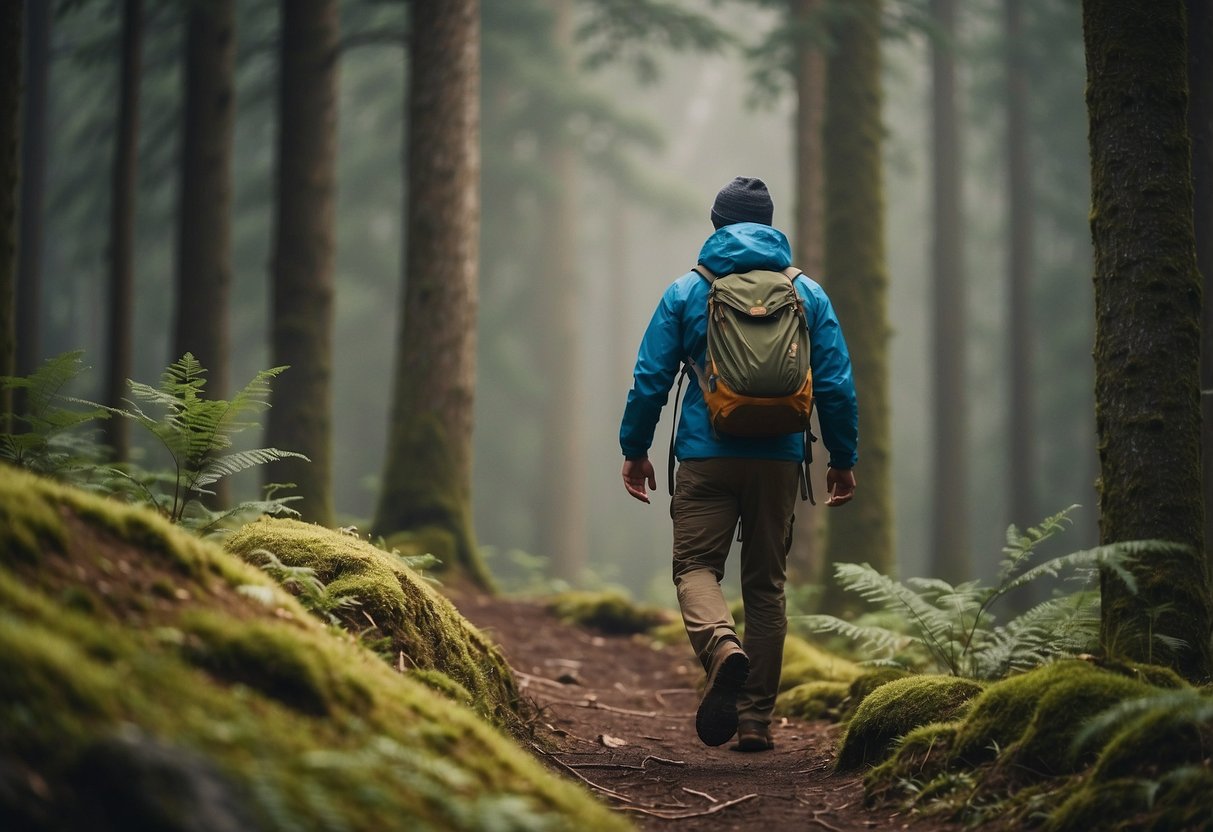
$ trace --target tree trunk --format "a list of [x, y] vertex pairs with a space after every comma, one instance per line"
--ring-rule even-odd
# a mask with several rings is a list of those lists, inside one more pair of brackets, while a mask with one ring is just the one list
[[1033, 483], [1035, 467], [1033, 463], [1035, 398], [1031, 380], [1032, 369], [1031, 296], [1033, 252], [1032, 213], [1032, 180], [1029, 153], [1027, 60], [1024, 53], [1023, 0], [1004, 0], [1006, 99], [1007, 114], [1006, 145], [1008, 212], [1008, 329], [1009, 391], [1006, 431], [1008, 438], [1008, 476], [1009, 522], [1024, 529], [1037, 520]]
[[[1084, 37], [1088, 69], [1087, 98], [1092, 179], [1091, 233], [1094, 245], [1096, 418], [1101, 469], [1100, 534], [1103, 543], [1140, 539], [1163, 539], [1192, 547], [1184, 556], [1157, 556], [1135, 566], [1139, 590], [1133, 595], [1111, 574], [1103, 574], [1101, 638], [1107, 652], [1169, 664], [1188, 679], [1205, 679], [1209, 673], [1210, 608], [1203, 554], [1203, 515], [1201, 494], [1199, 372], [1201, 293], [1193, 236], [1190, 144], [1187, 132], [1186, 22], [1183, 0], [1084, 0]], [[1185, 640], [1187, 647], [1171, 650], [1153, 638], [1155, 633]]]
[[408, 110], [405, 285], [387, 457], [374, 527], [377, 534], [408, 533], [478, 585], [489, 586], [489, 578], [477, 551], [471, 516], [471, 447], [474, 397], [479, 226], [479, 3], [475, 0], [413, 0]]
[[22, 107], [20, 242], [18, 250], [16, 333], [16, 373], [25, 377], [36, 369], [40, 360], [40, 298], [44, 228], [45, 171], [48, 140], [47, 127], [48, 85], [50, 62], [50, 38], [52, 23], [52, 3], [35, 1], [28, 8], [25, 43], [24, 92]]
[[826, 111], [822, 134], [825, 180], [825, 283], [845, 333], [851, 354], [859, 407], [860, 464], [857, 470], [859, 486], [854, 502], [831, 512], [826, 535], [826, 589], [822, 604], [824, 612], [839, 613], [855, 604], [833, 582], [833, 564], [841, 562], [866, 562], [886, 575], [894, 569], [893, 518], [890, 476], [889, 327], [887, 309], [882, 158], [881, 0], [855, 0], [835, 22], [826, 80]]
[[[141, 0], [125, 0], [123, 5], [119, 111], [116, 131], [112, 182], [109, 251], [109, 293], [108, 346], [105, 403], [118, 408], [127, 394], [127, 381], [131, 374], [133, 334], [135, 205], [138, 182], [139, 95], [142, 70], [143, 11]], [[106, 419], [105, 435], [115, 460], [122, 461], [129, 459], [129, 421], [121, 418]]]
[[184, 77], [183, 134], [177, 256], [177, 291], [172, 361], [190, 351], [208, 371], [207, 393], [210, 398], [223, 398], [229, 391], [228, 340], [228, 301], [231, 278], [230, 249], [231, 167], [234, 104], [235, 19], [234, 0], [216, 0], [210, 3], [189, 5], [186, 29], [186, 52]]
[[1213, 0], [1187, 0], [1188, 26], [1188, 74], [1189, 90], [1188, 123], [1192, 144], [1192, 175], [1194, 195], [1194, 220], [1197, 266], [1202, 277], [1203, 295], [1201, 319], [1201, 362], [1200, 377], [1202, 412], [1202, 465], [1206, 569], [1213, 567], [1213, 554], [1208, 550], [1213, 541]]
[[967, 455], [967, 406], [965, 390], [966, 290], [963, 268], [960, 166], [960, 133], [956, 102], [956, 0], [931, 0], [931, 15], [936, 31], [932, 44], [932, 181], [933, 203], [932, 366], [934, 381], [932, 416], [933, 456], [930, 470], [944, 487], [930, 489], [932, 542], [930, 552], [930, 574], [954, 584], [969, 578]]
[[[795, 53], [794, 77], [796, 93], [795, 134], [795, 216], [793, 230], [794, 264], [816, 280], [820, 278], [824, 258], [822, 128], [825, 105], [825, 81], [826, 59], [821, 49], [802, 38]], [[823, 515], [819, 509], [803, 501], [797, 501], [792, 543], [788, 556], [789, 581], [794, 585], [820, 582], [820, 538]], [[802, 32], [818, 22], [823, 0], [790, 0], [789, 12], [791, 27]], [[825, 454], [817, 451], [810, 473], [814, 483], [824, 483], [827, 458]]]
[[[208, 371], [206, 393], [210, 399], [225, 398], [229, 392], [229, 301], [230, 285], [231, 165], [234, 117], [235, 19], [234, 0], [216, 0], [208, 4], [191, 4], [187, 12], [180, 198], [178, 217], [176, 280], [177, 290], [172, 361], [190, 351]], [[214, 507], [221, 507], [231, 502], [228, 479], [214, 484]]]
[[[19, 158], [23, 2], [0, 3], [0, 90], [0, 375], [12, 375], [14, 368], [17, 217], [17, 196], [19, 180]], [[0, 394], [0, 432], [9, 432], [11, 423], [11, 397], [7, 390]]]
[[[540, 553], [547, 558], [553, 575], [574, 586], [584, 579], [588, 563], [587, 511], [584, 482], [585, 465], [581, 375], [578, 327], [584, 312], [580, 309], [577, 227], [579, 201], [575, 150], [564, 119], [558, 119], [553, 126], [547, 158], [553, 187], [545, 196], [544, 240], [541, 259], [543, 319], [541, 360], [547, 387], [543, 411], [544, 471], [553, 487], [541, 490], [538, 497]], [[573, 9], [570, 0], [554, 0], [554, 43], [559, 55], [561, 73], [574, 73]]]
[[295, 483], [301, 500], [297, 506], [305, 519], [325, 525], [333, 523], [333, 501], [331, 489], [331, 394], [336, 168], [339, 0], [283, 0], [280, 69], [277, 210], [272, 271], [272, 363], [291, 367], [275, 381], [266, 432], [267, 445], [304, 454], [311, 462], [287, 458], [266, 471], [267, 479]]

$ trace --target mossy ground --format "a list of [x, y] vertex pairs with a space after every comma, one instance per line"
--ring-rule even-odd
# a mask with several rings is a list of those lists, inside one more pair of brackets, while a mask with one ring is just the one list
[[565, 622], [588, 627], [610, 634], [638, 634], [648, 632], [657, 627], [672, 623], [676, 617], [673, 613], [662, 609], [638, 605], [622, 593], [615, 591], [571, 591], [558, 594], [547, 602], [548, 608]]
[[339, 613], [347, 628], [372, 641], [378, 636], [388, 639], [387, 648], [393, 662], [417, 670], [440, 670], [471, 694], [478, 712], [502, 726], [514, 725], [517, 692], [506, 662], [494, 645], [460, 615], [453, 605], [398, 557], [352, 535], [293, 520], [265, 519], [249, 524], [225, 541], [225, 548], [251, 564], [262, 564], [268, 551], [288, 566], [310, 568], [332, 594], [352, 596], [359, 604]]
[[[869, 800], [908, 800], [919, 809], [950, 812], [972, 824], [997, 819], [1004, 829], [1044, 824], [1050, 830], [1213, 828], [1213, 793], [1208, 754], [1213, 745], [1213, 702], [1194, 689], [1175, 686], [1178, 677], [1146, 667], [1065, 659], [989, 685], [964, 711], [906, 733], [887, 760], [866, 774], [865, 787]], [[866, 700], [855, 717], [871, 719], [876, 708], [885, 724], [917, 712], [914, 703], [897, 694], [897, 687], [912, 680], [887, 684]]]
[[[626, 828], [626, 824], [576, 787], [558, 780], [477, 715], [318, 622], [260, 571], [146, 513], [6, 469], [0, 480], [0, 503], [11, 521], [0, 527], [0, 815], [21, 829], [91, 828], [368, 830], [393, 828], [442, 829]], [[239, 590], [257, 586], [263, 602]]]
[[982, 691], [982, 685], [970, 680], [948, 676], [912, 676], [887, 682], [876, 688], [860, 704], [849, 723], [840, 745], [836, 767], [837, 771], [845, 771], [880, 762], [892, 753], [898, 740], [915, 728], [936, 722], [954, 719], [968, 708], [970, 700]]

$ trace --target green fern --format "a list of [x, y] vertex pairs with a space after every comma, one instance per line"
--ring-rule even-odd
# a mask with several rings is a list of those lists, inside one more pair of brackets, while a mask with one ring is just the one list
[[[0, 388], [11, 391], [24, 391], [24, 408], [12, 416], [21, 429], [12, 433], [0, 433], [0, 458], [39, 474], [72, 480], [85, 479], [101, 462], [103, 448], [90, 436], [81, 435], [78, 429], [92, 421], [109, 417], [104, 408], [64, 396], [62, 392], [88, 368], [82, 362], [83, 351], [76, 350], [48, 359], [28, 377], [0, 376]], [[87, 409], [71, 409], [66, 404], [87, 405]]]
[[259, 423], [247, 416], [269, 408], [270, 382], [287, 368], [279, 367], [261, 371], [229, 400], [205, 398], [206, 369], [188, 352], [165, 370], [157, 387], [130, 380], [131, 399], [126, 399], [127, 408], [104, 408], [112, 415], [134, 421], [155, 437], [171, 458], [172, 470], [168, 477], [149, 476], [129, 466], [108, 471], [116, 480], [125, 480], [127, 489], [162, 512], [170, 521], [209, 531], [225, 519], [254, 511], [298, 515], [283, 499], [267, 495], [265, 500], [248, 502], [218, 514], [205, 508], [202, 499], [215, 493], [207, 487], [227, 477], [244, 470], [286, 458], [308, 459], [300, 453], [272, 448], [228, 452], [234, 435]]
[[838, 634], [858, 642], [880, 664], [894, 664], [893, 656], [909, 652], [941, 672], [984, 679], [1001, 677], [1060, 655], [1071, 655], [1092, 649], [1097, 641], [1099, 624], [1099, 593], [1084, 589], [1040, 603], [1003, 625], [995, 625], [990, 609], [1002, 596], [1041, 578], [1068, 575], [1088, 586], [1101, 569], [1115, 573], [1132, 592], [1137, 584], [1125, 564], [1144, 555], [1175, 549], [1175, 544], [1156, 541], [1131, 541], [1075, 552], [1031, 565], [1042, 543], [1065, 529], [1073, 506], [1022, 532], [1010, 526], [996, 584], [989, 587], [976, 580], [954, 586], [940, 579], [914, 577], [901, 582], [881, 574], [866, 564], [836, 564], [835, 575], [840, 587], [858, 594], [874, 606], [896, 616], [900, 626], [851, 623], [829, 615], [804, 616], [799, 622], [813, 632]]

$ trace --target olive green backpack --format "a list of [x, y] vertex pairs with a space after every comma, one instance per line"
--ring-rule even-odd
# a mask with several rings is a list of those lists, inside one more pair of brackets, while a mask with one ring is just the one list
[[806, 465], [813, 438], [809, 430], [813, 402], [809, 331], [803, 303], [793, 281], [803, 272], [793, 267], [780, 271], [761, 270], [717, 276], [700, 263], [693, 269], [709, 283], [706, 366], [701, 367], [691, 358], [684, 359], [684, 365], [695, 374], [708, 409], [710, 423], [715, 433], [743, 437], [768, 437], [801, 432], [806, 433]]

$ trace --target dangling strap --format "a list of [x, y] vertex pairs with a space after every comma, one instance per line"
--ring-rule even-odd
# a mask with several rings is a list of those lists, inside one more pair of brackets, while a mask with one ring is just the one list
[[676, 434], [678, 426], [678, 410], [681, 398], [681, 389], [684, 380], [691, 371], [689, 365], [685, 361], [679, 373], [674, 408], [668, 458], [667, 477], [669, 493], [672, 498], [674, 491], [675, 452], [674, 454]]
[[[809, 501], [811, 505], [816, 505], [812, 488], [810, 467], [813, 460], [813, 452], [812, 445], [817, 441], [817, 437], [812, 433], [811, 427], [806, 427], [804, 435], [804, 443], [805, 449], [803, 466], [800, 474], [801, 486], [801, 499]], [[811, 415], [814, 403], [810, 404], [810, 415]]]

